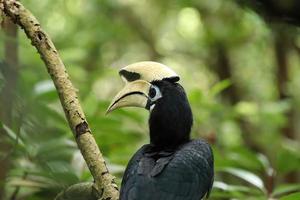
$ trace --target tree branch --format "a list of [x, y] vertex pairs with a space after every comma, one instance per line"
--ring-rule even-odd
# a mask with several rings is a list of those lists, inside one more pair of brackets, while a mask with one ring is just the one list
[[48, 72], [53, 80], [70, 127], [73, 133], [79, 148], [95, 181], [94, 188], [97, 192], [97, 198], [114, 200], [118, 200], [118, 189], [114, 181], [114, 177], [109, 173], [102, 155], [91, 132], [77, 97], [76, 90], [73, 86], [66, 71], [65, 67], [54, 45], [47, 34], [42, 29], [37, 19], [20, 3], [13, 0], [0, 0], [0, 9], [25, 31], [26, 34], [38, 51], [47, 68]]

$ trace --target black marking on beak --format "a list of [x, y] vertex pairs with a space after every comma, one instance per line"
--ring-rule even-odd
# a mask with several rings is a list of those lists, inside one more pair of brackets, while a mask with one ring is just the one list
[[122, 96], [113, 103], [114, 104], [109, 107], [112, 107], [122, 99], [126, 97], [126, 96], [135, 95], [133, 94], [138, 94], [144, 96], [148, 99], [148, 98], [144, 93], [137, 91], [133, 91], [135, 92], [131, 92], [126, 94]]
[[150, 110], [150, 108], [152, 104], [151, 100], [148, 98], [147, 103], [145, 108], [148, 110]]
[[130, 82], [140, 79], [140, 77], [141, 77], [139, 73], [127, 71], [128, 70], [120, 70], [119, 72], [120, 76], [122, 76], [129, 82]]

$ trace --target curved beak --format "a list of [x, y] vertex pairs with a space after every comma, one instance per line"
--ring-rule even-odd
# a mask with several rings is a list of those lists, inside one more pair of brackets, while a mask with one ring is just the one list
[[151, 84], [148, 82], [141, 80], [137, 80], [132, 82], [128, 82], [125, 86], [114, 98], [108, 108], [106, 112], [107, 115], [109, 113], [116, 109], [123, 107], [139, 107], [146, 108], [148, 100], [148, 96]]

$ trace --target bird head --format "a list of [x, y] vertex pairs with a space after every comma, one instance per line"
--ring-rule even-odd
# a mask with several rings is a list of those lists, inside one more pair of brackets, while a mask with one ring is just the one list
[[107, 113], [109, 113], [116, 109], [123, 107], [140, 107], [145, 108], [151, 111], [154, 107], [156, 103], [159, 99], [163, 97], [160, 89], [158, 85], [160, 81], [166, 81], [175, 83], [175, 82], [179, 81], [179, 76], [172, 70], [166, 66], [162, 64], [155, 62], [147, 61], [143, 61], [145, 62], [140, 62], [129, 65], [123, 68], [119, 72], [119, 74], [125, 83], [125, 87], [115, 96], [107, 110]]
[[178, 82], [180, 79], [176, 73], [168, 67], [162, 64], [155, 62], [146, 61], [132, 64], [125, 67], [120, 70], [119, 73], [125, 84], [124, 88], [116, 95], [107, 109], [107, 113], [109, 113], [116, 109], [124, 107], [141, 107], [150, 111], [149, 125], [150, 127], [150, 135], [151, 143], [162, 146], [175, 146], [189, 139], [190, 130], [192, 125], [192, 114], [184, 89]]

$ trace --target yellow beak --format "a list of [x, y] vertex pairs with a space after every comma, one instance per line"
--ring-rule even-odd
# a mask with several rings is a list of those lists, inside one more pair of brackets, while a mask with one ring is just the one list
[[151, 86], [152, 85], [148, 82], [141, 80], [137, 80], [132, 82], [128, 82], [125, 86], [114, 98], [108, 108], [106, 112], [107, 115], [109, 113], [116, 109], [123, 107], [140, 107], [145, 108], [147, 104], [149, 91]]

